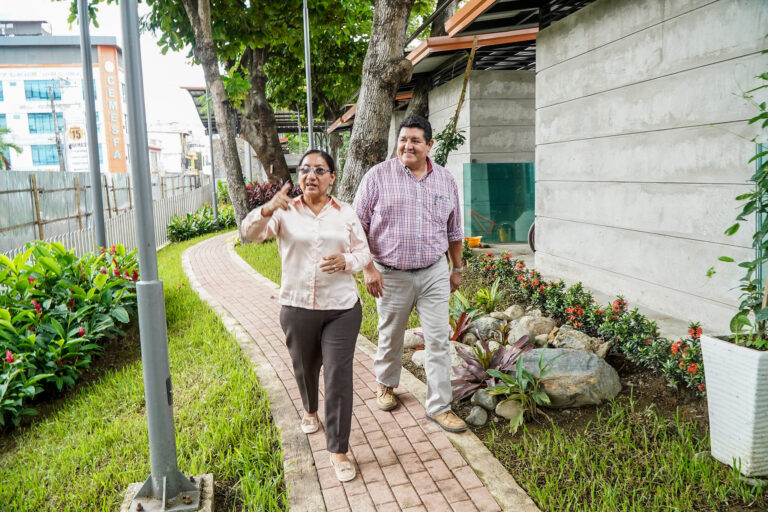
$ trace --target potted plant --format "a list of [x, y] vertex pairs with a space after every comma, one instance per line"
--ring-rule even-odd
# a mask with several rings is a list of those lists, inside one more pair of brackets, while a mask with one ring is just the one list
[[[735, 222], [725, 233], [730, 236], [737, 232], [742, 222], [751, 223], [751, 215], [758, 215], [752, 244], [756, 253], [755, 259], [738, 263], [747, 271], [740, 281], [741, 301], [738, 311], [730, 323], [731, 335], [719, 338], [701, 335], [708, 404], [712, 457], [739, 470], [744, 476], [768, 475], [768, 288], [762, 272], [768, 262], [768, 144], [756, 144], [756, 154], [749, 162], [756, 162], [756, 173], [749, 179], [755, 186], [751, 192], [740, 195], [736, 199], [744, 204]], [[759, 123], [764, 130], [768, 125], [768, 110], [765, 103], [758, 104], [759, 114], [750, 120], [750, 124]], [[768, 73], [757, 76], [764, 84], [745, 93], [744, 97], [751, 100], [756, 91], [768, 88]], [[735, 262], [732, 258], [723, 256], [720, 261]]]

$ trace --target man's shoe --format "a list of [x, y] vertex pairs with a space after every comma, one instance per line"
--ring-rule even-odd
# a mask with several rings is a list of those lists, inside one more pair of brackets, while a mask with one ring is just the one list
[[387, 386], [377, 383], [377, 405], [380, 410], [389, 411], [397, 408], [398, 402], [394, 394], [392, 387]]
[[433, 416], [426, 414], [426, 418], [438, 424], [440, 427], [449, 432], [462, 432], [467, 429], [467, 425], [464, 421], [451, 411], [449, 411]]

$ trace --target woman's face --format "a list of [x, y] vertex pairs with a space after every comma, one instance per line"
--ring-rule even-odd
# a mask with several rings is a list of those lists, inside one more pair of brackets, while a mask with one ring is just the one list
[[[322, 169], [329, 172], [329, 165], [320, 154], [315, 153], [305, 156], [300, 165], [298, 172], [300, 187], [304, 195], [311, 199], [315, 199], [327, 196], [329, 191], [335, 180], [335, 173], [327, 172], [320, 174], [316, 171]], [[302, 172], [308, 169], [309, 167], [309, 172]]]

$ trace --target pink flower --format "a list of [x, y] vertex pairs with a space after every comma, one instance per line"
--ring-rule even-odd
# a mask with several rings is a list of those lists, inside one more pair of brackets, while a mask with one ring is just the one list
[[81, 325], [78, 330], [78, 335], [82, 337], [85, 333], [85, 331], [83, 327]]
[[35, 300], [32, 300], [31, 303], [35, 308], [37, 314], [41, 314], [42, 310], [42, 308], [39, 303]]
[[27, 278], [29, 279], [28, 280], [30, 284], [34, 283], [35, 279], [31, 276]]
[[102, 274], [107, 274], [107, 272], [106, 268], [102, 268], [101, 271]]
[[13, 353], [9, 350], [7, 350], [6, 353], [6, 361], [7, 363], [12, 364], [15, 360], [16, 359]]

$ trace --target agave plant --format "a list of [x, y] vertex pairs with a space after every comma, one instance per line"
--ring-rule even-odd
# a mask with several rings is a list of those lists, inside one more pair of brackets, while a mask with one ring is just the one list
[[502, 346], [496, 349], [491, 349], [487, 340], [477, 333], [479, 342], [470, 349], [466, 349], [456, 346], [457, 353], [463, 360], [461, 365], [454, 367], [454, 372], [457, 378], [450, 381], [454, 388], [453, 396], [455, 400], [464, 398], [480, 388], [496, 386], [500, 381], [488, 372], [488, 370], [498, 370], [504, 373], [508, 373], [514, 370], [514, 366], [520, 356], [532, 348], [529, 335], [525, 335], [519, 339], [512, 345]]

